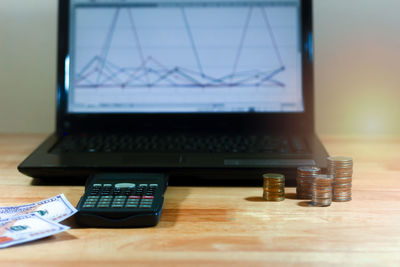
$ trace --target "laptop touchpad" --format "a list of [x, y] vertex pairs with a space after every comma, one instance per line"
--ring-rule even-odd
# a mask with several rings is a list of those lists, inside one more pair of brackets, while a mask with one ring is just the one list
[[163, 154], [159, 153], [161, 154], [139, 154], [135, 155], [135, 154], [128, 155], [123, 157], [123, 162], [124, 164], [128, 164], [132, 166], [140, 165], [141, 166], [155, 166], [160, 167], [174, 165], [179, 165], [180, 163], [180, 154], [168, 154], [170, 153]]
[[316, 165], [315, 161], [310, 159], [225, 159], [224, 161], [224, 165], [229, 166], [255, 167], [295, 167], [299, 166], [312, 165], [310, 166]]

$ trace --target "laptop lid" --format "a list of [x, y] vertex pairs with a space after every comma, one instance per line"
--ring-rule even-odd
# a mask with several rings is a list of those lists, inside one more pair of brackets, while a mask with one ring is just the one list
[[312, 12], [311, 0], [252, 0], [248, 1], [228, 0], [189, 1], [185, 0], [157, 0], [153, 1], [135, 0], [60, 0], [59, 5], [57, 130], [59, 134], [80, 131], [162, 130], [183, 131], [250, 131], [259, 130], [273, 132], [314, 132], [313, 109], [313, 59]]

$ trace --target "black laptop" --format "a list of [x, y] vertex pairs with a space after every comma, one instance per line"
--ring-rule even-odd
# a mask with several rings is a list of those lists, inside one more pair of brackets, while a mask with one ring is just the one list
[[313, 53], [312, 0], [212, 0], [202, 1], [166, 0], [59, 0], [57, 95], [57, 129], [17, 168], [23, 173], [33, 177], [49, 179], [66, 178], [85, 178], [96, 172], [163, 172], [169, 175], [171, 184], [221, 184], [225, 185], [262, 183], [262, 173], [275, 172], [287, 174], [287, 185], [294, 185], [297, 166], [315, 165], [325, 168], [327, 153], [315, 134], [313, 100]]

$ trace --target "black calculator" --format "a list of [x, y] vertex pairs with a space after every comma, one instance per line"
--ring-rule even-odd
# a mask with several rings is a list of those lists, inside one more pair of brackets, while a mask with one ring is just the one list
[[91, 227], [147, 227], [157, 225], [160, 219], [164, 199], [163, 195], [167, 187], [167, 178], [164, 174], [154, 173], [101, 173], [91, 176], [87, 181], [84, 194], [77, 205], [78, 212], [75, 216], [76, 220], [79, 225]]

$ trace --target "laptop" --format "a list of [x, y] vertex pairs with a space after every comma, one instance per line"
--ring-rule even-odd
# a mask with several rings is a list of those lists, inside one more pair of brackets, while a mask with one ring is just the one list
[[314, 125], [312, 0], [214, 0], [198, 1], [176, 0], [59, 0], [57, 84], [57, 130], [18, 166], [19, 171], [29, 176], [51, 180], [63, 178], [85, 178], [97, 172], [162, 172], [170, 175], [170, 184], [220, 184], [225, 185], [262, 183], [262, 173], [275, 172], [286, 174], [286, 185], [294, 185], [297, 167], [311, 165], [326, 168], [327, 153], [316, 135]]

